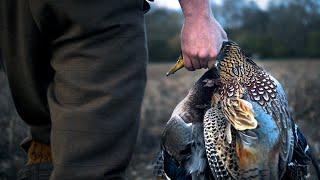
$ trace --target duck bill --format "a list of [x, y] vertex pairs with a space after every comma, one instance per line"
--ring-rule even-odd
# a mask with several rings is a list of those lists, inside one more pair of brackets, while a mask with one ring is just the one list
[[171, 68], [166, 74], [166, 76], [168, 76], [175, 73], [176, 72], [184, 67], [184, 60], [182, 55], [180, 55], [177, 61], [173, 67], [171, 67]]

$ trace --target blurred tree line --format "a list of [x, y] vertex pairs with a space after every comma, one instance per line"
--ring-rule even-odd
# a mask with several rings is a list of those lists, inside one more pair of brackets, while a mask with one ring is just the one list
[[[216, 18], [224, 27], [227, 32], [230, 39], [237, 42], [248, 52], [253, 55], [263, 58], [296, 58], [300, 57], [315, 58], [320, 58], [320, 0], [275, 0], [271, 1], [266, 9], [261, 9], [254, 1], [242, 0], [224, 0], [220, 4], [212, 4], [212, 8]], [[154, 62], [171, 61], [178, 56], [180, 49], [180, 32], [183, 22], [183, 18], [181, 12], [153, 7], [153, 10], [146, 16], [147, 32], [149, 49], [150, 61]]]

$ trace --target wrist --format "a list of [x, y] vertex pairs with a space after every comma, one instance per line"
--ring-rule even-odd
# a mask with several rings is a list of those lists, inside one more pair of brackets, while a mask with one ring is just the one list
[[185, 22], [208, 22], [212, 20], [214, 20], [214, 16], [211, 14], [196, 14], [192, 15], [191, 14], [187, 15], [184, 15]]
[[211, 9], [209, 0], [179, 0], [183, 13], [185, 20], [201, 20], [199, 19], [208, 20], [212, 18], [213, 18], [212, 10]]
[[206, 25], [210, 24], [215, 21], [215, 17], [212, 15], [197, 15], [193, 16], [188, 16], [184, 18], [184, 24], [193, 24], [197, 26], [203, 26], [201, 25], [208, 26]]

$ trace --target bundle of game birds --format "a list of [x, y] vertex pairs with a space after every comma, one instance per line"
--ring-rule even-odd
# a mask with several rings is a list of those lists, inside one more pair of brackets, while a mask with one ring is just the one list
[[[163, 130], [161, 142], [161, 149], [154, 165], [154, 174], [160, 179], [180, 180], [185, 179], [199, 180], [212, 179], [222, 180], [227, 179], [305, 179], [309, 174], [312, 164], [319, 176], [319, 168], [310, 148], [303, 134], [293, 120], [289, 109], [285, 91], [280, 83], [244, 53], [236, 43], [229, 41], [223, 43], [221, 50], [216, 60], [216, 66], [210, 69], [196, 82], [187, 95], [175, 108], [170, 119]], [[181, 55], [176, 64], [167, 74], [172, 74], [183, 67], [183, 59]]]

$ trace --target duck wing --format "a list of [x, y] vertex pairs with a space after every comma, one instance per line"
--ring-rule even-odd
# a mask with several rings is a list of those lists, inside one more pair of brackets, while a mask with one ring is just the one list
[[213, 93], [217, 88], [216, 79], [218, 78], [216, 69], [210, 69], [194, 84], [185, 98], [177, 105], [172, 114], [163, 131], [161, 139], [161, 148], [154, 166], [154, 175], [162, 178], [179, 179], [186, 179], [190, 178], [195, 179], [210, 179], [210, 177], [204, 178], [207, 176], [211, 176], [204, 172], [209, 172], [207, 166], [207, 161], [204, 148], [203, 127], [202, 122], [205, 111], [211, 106], [211, 97]]

